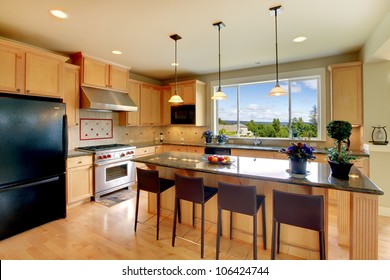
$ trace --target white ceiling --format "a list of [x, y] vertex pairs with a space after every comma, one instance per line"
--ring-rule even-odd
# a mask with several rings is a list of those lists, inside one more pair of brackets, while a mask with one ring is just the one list
[[[174, 42], [169, 36], [176, 33], [183, 38], [177, 42], [178, 50], [178, 76], [198, 75], [218, 72], [218, 31], [212, 24], [222, 20], [227, 26], [221, 30], [221, 66], [224, 71], [275, 64], [275, 48], [274, 17], [269, 15], [269, 8], [279, 4], [283, 4], [283, 13], [278, 16], [279, 62], [282, 63], [354, 52], [360, 49], [390, 9], [390, 0], [284, 0], [275, 1], [265, 0], [113, 0], [109, 1], [97, 0], [1, 0], [0, 17], [0, 36], [58, 52], [68, 54], [80, 51], [92, 56], [130, 67], [132, 72], [161, 80], [172, 78], [175, 72], [171, 64], [174, 59]], [[68, 20], [57, 20], [47, 13], [50, 8], [61, 8], [69, 14]], [[308, 36], [307, 41], [299, 44], [291, 42], [297, 36]], [[110, 53], [115, 49], [121, 50], [124, 54], [117, 56]]]

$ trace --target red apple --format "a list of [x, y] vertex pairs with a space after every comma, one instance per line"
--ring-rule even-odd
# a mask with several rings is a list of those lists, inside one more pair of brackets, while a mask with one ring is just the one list
[[224, 160], [224, 157], [222, 156], [218, 156], [218, 161], [220, 161], [220, 162]]
[[211, 162], [213, 158], [213, 156], [211, 155], [209, 156], [208, 157], [208, 161]]

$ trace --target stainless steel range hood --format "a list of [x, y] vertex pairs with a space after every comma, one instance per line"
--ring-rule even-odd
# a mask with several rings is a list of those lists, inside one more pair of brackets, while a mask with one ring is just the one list
[[81, 108], [84, 109], [96, 110], [107, 111], [121, 111], [134, 112], [138, 110], [137, 106], [129, 96], [125, 93], [111, 90], [107, 90], [88, 87], [82, 86], [81, 101]]

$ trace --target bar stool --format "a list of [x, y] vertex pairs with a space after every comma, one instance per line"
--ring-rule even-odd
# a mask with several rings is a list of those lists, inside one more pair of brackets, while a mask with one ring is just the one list
[[277, 253], [279, 253], [280, 237], [280, 229], [281, 223], [299, 227], [312, 230], [319, 232], [320, 252], [320, 259], [324, 260], [326, 256], [325, 251], [324, 222], [324, 199], [322, 195], [312, 195], [298, 194], [283, 192], [277, 190], [273, 190], [273, 219], [272, 238], [271, 259], [275, 260], [275, 246], [277, 246]]
[[239, 185], [226, 183], [222, 182], [218, 182], [218, 213], [217, 232], [216, 255], [216, 259], [219, 260], [220, 237], [222, 234], [222, 210], [226, 210], [230, 211], [230, 238], [232, 238], [232, 225], [233, 223], [232, 212], [253, 216], [253, 258], [257, 260], [257, 213], [260, 207], [262, 207], [262, 218], [263, 240], [263, 247], [266, 251], [266, 231], [265, 208], [265, 195], [256, 195], [256, 187], [254, 186]]
[[160, 239], [159, 238], [159, 231], [160, 209], [160, 194], [166, 190], [167, 190], [175, 185], [175, 181], [170, 179], [160, 178], [158, 170], [151, 170], [143, 169], [136, 167], [137, 175], [137, 192], [136, 205], [135, 218], [134, 231], [136, 232], [137, 228], [138, 218], [139, 198], [141, 190], [157, 194], [157, 219], [156, 240]]
[[173, 222], [172, 244], [173, 248], [175, 244], [176, 230], [176, 221], [178, 217], [181, 222], [179, 213], [180, 207], [180, 199], [188, 201], [193, 202], [193, 226], [194, 224], [194, 204], [196, 203], [201, 204], [201, 258], [205, 257], [204, 256], [204, 221], [205, 203], [213, 197], [218, 191], [218, 189], [206, 186], [204, 187], [203, 178], [199, 177], [192, 177], [175, 174], [175, 180], [176, 184], [175, 189], [175, 202]]

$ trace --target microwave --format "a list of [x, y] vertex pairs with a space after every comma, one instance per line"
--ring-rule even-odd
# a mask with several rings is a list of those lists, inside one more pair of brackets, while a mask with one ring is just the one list
[[178, 105], [176, 106], [171, 106], [171, 124], [195, 124], [195, 105]]

